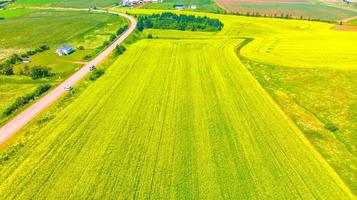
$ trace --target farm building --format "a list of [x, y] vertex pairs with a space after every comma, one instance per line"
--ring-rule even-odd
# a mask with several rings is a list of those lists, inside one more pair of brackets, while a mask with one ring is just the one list
[[22, 57], [22, 62], [25, 63], [30, 63], [31, 62], [29, 58], [25, 57], [23, 59]]
[[122, 0], [121, 3], [122, 6], [128, 6], [137, 5], [143, 3], [154, 3], [163, 2], [163, 0]]
[[175, 4], [173, 7], [178, 10], [182, 10], [186, 7], [182, 4]]
[[74, 52], [74, 50], [72, 46], [70, 45], [64, 45], [60, 47], [56, 50], [56, 54], [59, 56], [68, 55]]
[[349, 3], [357, 3], [357, 0], [343, 0], [344, 2]]

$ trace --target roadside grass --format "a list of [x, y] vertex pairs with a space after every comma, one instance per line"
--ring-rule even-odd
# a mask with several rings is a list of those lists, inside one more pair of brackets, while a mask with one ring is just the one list
[[11, 76], [0, 75], [0, 103], [1, 101], [0, 108], [0, 126], [9, 119], [23, 109], [20, 109], [16, 112], [9, 116], [3, 116], [3, 112], [12, 104], [14, 103], [17, 98], [33, 92], [39, 85], [44, 84], [55, 84], [56, 82], [45, 79], [39, 80], [33, 80], [29, 77], [16, 75], [9, 77]]
[[289, 197], [304, 198], [334, 198], [345, 199], [352, 198], [340, 179], [327, 164], [313, 149], [297, 128], [288, 120], [237, 58], [233, 49], [241, 40], [205, 40], [190, 39], [184, 40], [152, 39], [140, 41], [129, 47], [125, 53], [106, 71], [105, 75], [92, 84], [77, 98], [44, 127], [39, 129], [17, 153], [2, 165], [0, 176], [0, 192], [4, 198], [61, 198], [73, 199], [77, 197], [109, 199], [114, 198], [136, 198], [140, 199], [169, 197], [181, 199], [194, 198], [210, 199], [239, 198], [265, 198], [282, 199], [288, 193]]
[[70, 7], [79, 8], [98, 7], [109, 7], [117, 4], [120, 1], [114, 0], [89, 0], [91, 1], [85, 0], [16, 0], [16, 4], [20, 5], [31, 6], [42, 6], [61, 7]]
[[8, 19], [11, 18], [17, 17], [28, 14], [29, 13], [33, 12], [33, 10], [29, 9], [13, 9], [11, 10], [0, 10], [0, 18]]

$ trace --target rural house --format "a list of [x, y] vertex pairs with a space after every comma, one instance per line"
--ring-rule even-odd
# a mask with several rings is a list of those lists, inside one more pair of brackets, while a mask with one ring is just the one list
[[163, 0], [122, 0], [121, 3], [122, 6], [131, 6], [140, 4], [145, 3], [154, 3], [163, 2]]
[[59, 56], [68, 55], [74, 52], [74, 50], [72, 46], [70, 45], [64, 45], [60, 47], [56, 50], [56, 54]]

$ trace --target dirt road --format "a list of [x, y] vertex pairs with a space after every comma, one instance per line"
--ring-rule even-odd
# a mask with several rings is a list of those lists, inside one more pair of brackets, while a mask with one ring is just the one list
[[37, 115], [47, 107], [53, 103], [59, 98], [66, 92], [67, 92], [64, 88], [66, 84], [74, 84], [81, 80], [84, 76], [90, 72], [89, 66], [94, 65], [98, 65], [102, 61], [115, 49], [117, 45], [121, 44], [136, 28], [136, 20], [131, 16], [121, 13], [96, 10], [95, 12], [105, 12], [118, 15], [126, 18], [131, 22], [130, 26], [126, 32], [125, 32], [118, 38], [108, 47], [102, 52], [94, 59], [86, 64], [78, 71], [71, 76], [61, 84], [54, 89], [35, 103], [22, 112], [10, 121], [3, 126], [0, 130], [0, 144], [6, 140], [13, 135], [23, 127]]

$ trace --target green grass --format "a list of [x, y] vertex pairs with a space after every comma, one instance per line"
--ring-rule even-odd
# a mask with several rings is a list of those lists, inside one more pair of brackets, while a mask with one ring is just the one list
[[174, 6], [176, 4], [181, 4], [185, 5], [186, 9], [190, 9], [188, 7], [191, 5], [196, 5], [197, 7], [197, 11], [213, 12], [218, 13], [223, 12], [223, 10], [219, 7], [217, 5], [214, 0], [164, 0], [164, 2], [160, 3], [153, 3], [145, 5], [141, 8], [154, 9], [174, 9], [173, 5]]
[[0, 10], [0, 18], [8, 19], [11, 18], [18, 17], [24, 15], [33, 11], [34, 10], [28, 9], [15, 9], [11, 10]]
[[6, 108], [12, 104], [17, 98], [33, 92], [40, 84], [49, 83], [47, 80], [35, 81], [28, 77], [20, 76], [11, 76], [0, 75], [0, 103], [1, 101], [0, 110], [0, 125], [10, 117], [6, 117], [2, 116], [2, 115]]
[[114, 0], [17, 0], [15, 4], [22, 5], [27, 5], [25, 6], [32, 5], [42, 6], [61, 7], [72, 7], [79, 8], [98, 7], [109, 7], [114, 5], [120, 1]]
[[[101, 45], [106, 40], [109, 38], [109, 34], [115, 32], [116, 30], [124, 20], [116, 16], [112, 15], [86, 12], [71, 12], [47, 10], [39, 10], [28, 14], [25, 16], [0, 21], [0, 34], [2, 37], [2, 41], [0, 45], [0, 59], [3, 59], [13, 53], [23, 53], [28, 50], [32, 50], [43, 44], [49, 45], [53, 50], [64, 43], [72, 43], [76, 46], [84, 45], [87, 48], [91, 49]], [[104, 33], [99, 33], [98, 31], [102, 31]]]

